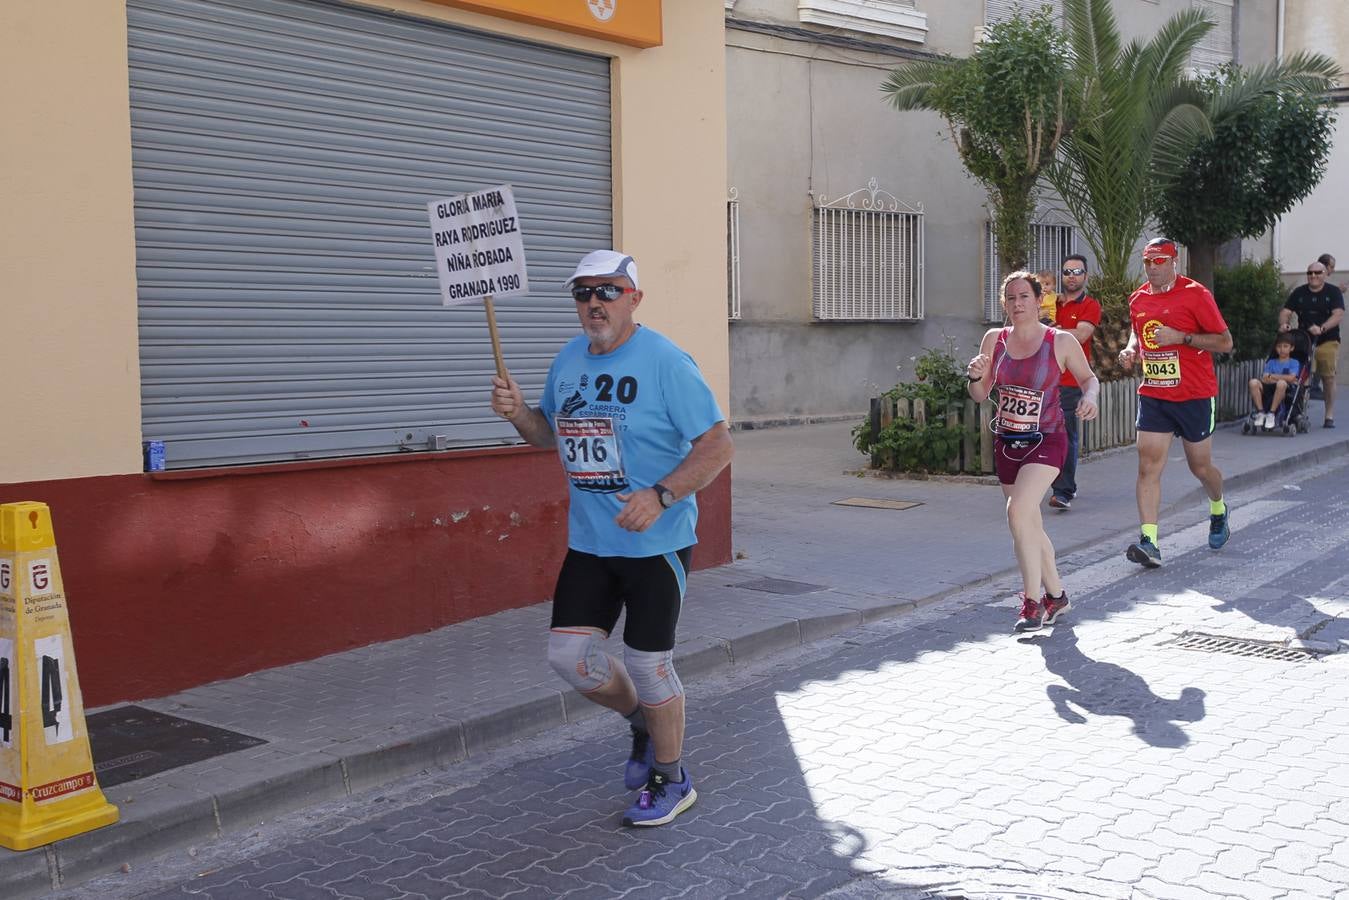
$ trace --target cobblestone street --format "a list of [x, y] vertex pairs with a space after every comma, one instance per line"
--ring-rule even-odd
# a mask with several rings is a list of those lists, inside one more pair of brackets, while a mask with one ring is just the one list
[[1075, 608], [1057, 628], [1015, 637], [1011, 582], [984, 585], [910, 615], [869, 625], [692, 685], [686, 760], [700, 801], [669, 827], [637, 832], [618, 825], [630, 796], [620, 785], [626, 730], [614, 716], [599, 717], [513, 746], [494, 758], [405, 780], [382, 791], [270, 823], [245, 835], [62, 893], [67, 897], [356, 898], [399, 897], [894, 897], [1349, 898], [1349, 654], [1290, 661], [1187, 649], [1176, 642], [1185, 632], [1271, 642], [1296, 635], [1330, 646], [1349, 636], [1345, 519], [1349, 514], [1349, 468], [1317, 472], [1316, 485], [1274, 484], [1233, 496], [1233, 541], [1219, 554], [1206, 549], [1206, 523], [1163, 534], [1164, 568], [1146, 573], [1105, 545], [1060, 561]]

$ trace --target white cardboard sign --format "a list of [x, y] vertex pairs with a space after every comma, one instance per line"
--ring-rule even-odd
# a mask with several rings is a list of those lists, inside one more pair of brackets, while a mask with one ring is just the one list
[[503, 297], [529, 293], [529, 288], [523, 246], [523, 239], [511, 185], [501, 185], [475, 192], [428, 202], [428, 210], [435, 252], [436, 266], [443, 304], [449, 306], [470, 304], [486, 296]]

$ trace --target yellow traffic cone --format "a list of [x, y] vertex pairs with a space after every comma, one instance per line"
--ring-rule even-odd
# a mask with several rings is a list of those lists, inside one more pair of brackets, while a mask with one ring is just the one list
[[22, 851], [113, 823], [118, 820], [118, 810], [106, 800], [95, 778], [50, 512], [46, 504], [35, 502], [0, 504], [0, 846]]

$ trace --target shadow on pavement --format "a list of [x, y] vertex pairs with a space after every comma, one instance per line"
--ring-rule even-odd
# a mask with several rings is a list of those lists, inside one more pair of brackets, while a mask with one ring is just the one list
[[1087, 718], [1072, 707], [1095, 716], [1121, 716], [1133, 720], [1132, 732], [1153, 747], [1180, 748], [1189, 743], [1189, 736], [1176, 722], [1194, 723], [1204, 718], [1204, 691], [1195, 687], [1185, 687], [1177, 700], [1169, 700], [1156, 694], [1141, 676], [1120, 665], [1091, 659], [1079, 648], [1076, 634], [1071, 624], [1054, 625], [1053, 635], [1036, 635], [1022, 639], [1023, 643], [1033, 644], [1041, 650], [1047, 670], [1067, 682], [1071, 687], [1055, 684], [1046, 686], [1046, 694], [1062, 721], [1076, 725], [1088, 724]]
[[[354, 823], [198, 878], [157, 896], [218, 898], [455, 896], [526, 897], [812, 897], [864, 888], [896, 896], [936, 896], [959, 880], [959, 868], [906, 874], [913, 848], [961, 853], [978, 848], [998, 874], [1022, 878], [1054, 876], [1054, 861], [1015, 841], [988, 838], [1031, 823], [1004, 799], [1014, 793], [1004, 769], [977, 761], [969, 772], [943, 765], [947, 746], [989, 744], [988, 725], [966, 712], [990, 685], [945, 686], [921, 681], [921, 669], [893, 671], [926, 655], [1010, 640], [1011, 608], [1002, 603], [971, 606], [917, 628], [886, 629], [837, 642], [831, 653], [753, 665], [723, 694], [692, 689], [686, 758], [700, 796], [693, 810], [665, 828], [625, 830], [619, 820], [632, 795], [621, 787], [627, 732], [621, 718], [611, 717], [612, 738], [582, 738], [563, 751], [489, 775], [480, 783]], [[1196, 721], [1204, 715], [1202, 691], [1188, 687], [1177, 702], [1163, 699], [1127, 668], [1087, 658], [1070, 626], [1035, 641], [1049, 669], [1074, 687], [1050, 687], [1051, 698], [1065, 721], [1086, 722], [1069, 703], [1097, 716], [1129, 716], [1140, 739], [1159, 747], [1181, 747], [1188, 740], [1174, 721]], [[932, 691], [965, 691], [967, 704], [944, 710]], [[914, 707], [908, 692], [927, 692], [936, 713]], [[1004, 690], [1033, 706], [1036, 693], [1006, 684]], [[995, 760], [1014, 750], [987, 747]], [[1047, 785], [1039, 791], [1069, 790], [1067, 785]], [[1038, 678], [1038, 664], [1022, 673]]]
[[1281, 592], [1272, 592], [1265, 596], [1243, 596], [1219, 602], [1210, 607], [1217, 612], [1239, 612], [1255, 622], [1289, 628], [1300, 637], [1305, 637], [1307, 632], [1335, 619], [1334, 615], [1320, 610], [1310, 600], [1295, 593]]
[[[961, 896], [968, 879], [1020, 885], [1022, 895], [1048, 884], [1071, 885], [1076, 896], [1114, 896], [1129, 884], [1077, 873], [1097, 871], [1115, 852], [1081, 841], [1064, 859], [1043, 850], [1046, 831], [1094, 833], [1113, 794], [1128, 799], [1130, 775], [1111, 766], [1141, 748], [1113, 737], [1123, 717], [1146, 751], [1177, 754], [1192, 743], [1185, 727], [1208, 716], [1205, 690], [1187, 685], [1174, 700], [1158, 695], [1143, 676], [1119, 664], [1090, 658], [1079, 645], [1078, 625], [1132, 614], [1171, 582], [1143, 578], [1076, 595], [1072, 620], [1018, 643], [1010, 631], [1016, 610], [996, 585], [964, 607], [922, 611], [911, 621], [870, 625], [796, 654], [749, 663], [730, 675], [691, 687], [686, 756], [700, 796], [693, 810], [665, 828], [629, 831], [618, 823], [632, 794], [621, 789], [627, 727], [617, 715], [564, 729], [541, 756], [489, 773], [478, 784], [456, 787], [450, 774], [426, 777], [428, 799], [382, 814], [356, 811], [327, 831], [193, 880], [158, 896], [251, 897], [680, 897]], [[1020, 757], [1037, 750], [1061, 755], [1065, 770], [1086, 773], [1080, 780], [1045, 778]], [[1244, 609], [1251, 617], [1274, 616], [1275, 605]], [[1195, 581], [1208, 558], [1194, 557]]]

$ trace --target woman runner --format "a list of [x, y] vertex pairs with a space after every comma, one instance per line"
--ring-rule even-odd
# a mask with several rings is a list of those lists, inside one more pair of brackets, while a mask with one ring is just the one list
[[997, 410], [992, 424], [995, 435], [995, 469], [1006, 500], [1006, 512], [1023, 585], [1017, 631], [1033, 630], [1054, 622], [1071, 607], [1057, 570], [1054, 549], [1044, 529], [1039, 506], [1066, 459], [1067, 439], [1058, 397], [1060, 377], [1065, 368], [1076, 378], [1084, 394], [1076, 409], [1079, 421], [1096, 418], [1099, 382], [1090, 369], [1081, 346], [1071, 333], [1048, 327], [1038, 320], [1041, 285], [1029, 271], [1017, 271], [1007, 276], [1002, 283], [1002, 302], [1009, 327], [989, 330], [982, 339], [980, 351], [967, 366], [970, 396], [980, 404], [997, 390]]

